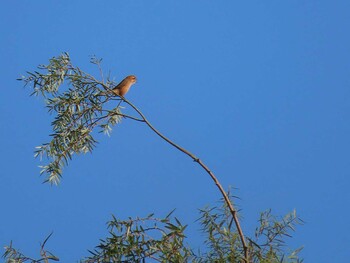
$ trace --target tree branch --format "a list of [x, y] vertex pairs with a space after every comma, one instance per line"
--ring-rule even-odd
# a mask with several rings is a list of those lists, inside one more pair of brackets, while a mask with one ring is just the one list
[[231, 213], [240, 237], [244, 252], [244, 261], [248, 263], [249, 261], [249, 256], [248, 247], [238, 218], [237, 211], [234, 207], [229, 198], [227, 194], [224, 190], [217, 178], [209, 168], [198, 158], [193, 154], [175, 143], [166, 137], [156, 129], [150, 123], [139, 109], [124, 97], [120, 96], [124, 102], [131, 106], [141, 117], [151, 130], [153, 131], [160, 137], [174, 147], [187, 155], [200, 165], [209, 175], [212, 179], [218, 188], [222, 195]]

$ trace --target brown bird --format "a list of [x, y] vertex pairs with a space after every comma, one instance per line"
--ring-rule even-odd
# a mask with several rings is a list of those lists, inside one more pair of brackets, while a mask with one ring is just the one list
[[112, 90], [116, 95], [120, 96], [124, 96], [128, 91], [133, 84], [136, 83], [136, 76], [132, 75], [125, 77], [117, 86], [115, 86]]

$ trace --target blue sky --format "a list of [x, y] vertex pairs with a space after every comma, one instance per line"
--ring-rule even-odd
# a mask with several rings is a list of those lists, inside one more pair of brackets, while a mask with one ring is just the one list
[[91, 55], [102, 57], [105, 72], [110, 71], [117, 81], [129, 74], [138, 75], [138, 81], [126, 97], [139, 107], [153, 124], [168, 137], [197, 155], [214, 171], [226, 189], [230, 186], [238, 189], [233, 193], [239, 196], [244, 232], [253, 234], [260, 212], [270, 208], [278, 216], [295, 209], [306, 224], [298, 229], [289, 245], [295, 248], [304, 245], [302, 255], [306, 262], [346, 262], [349, 258], [350, 237], [348, 227], [350, 192], [349, 156], [350, 70], [350, 1], [208, 1], [13, 1], [3, 2], [0, 12], [1, 87], [0, 110], [2, 125], [0, 141], [2, 215], [0, 221], [0, 245], [4, 246], [13, 240], [14, 245], [30, 256], [38, 255], [39, 243], [53, 230], [48, 246], [64, 262], [73, 262], [85, 256], [107, 233], [105, 224], [113, 214], [119, 218], [147, 215], [152, 212], [161, 217], [176, 207], [176, 215], [183, 223], [190, 224], [188, 231], [189, 241], [194, 247], [200, 245], [201, 235], [195, 222], [199, 215], [196, 209], [215, 204], [220, 195], [208, 176], [187, 157], [163, 142], [144, 125], [127, 120], [114, 129], [111, 137], [98, 136], [100, 143], [93, 153], [75, 158], [64, 171], [62, 183], [56, 188], [43, 183], [39, 175], [39, 161], [33, 158], [34, 147], [49, 140], [51, 119], [40, 98], [29, 97], [29, 92], [15, 78], [65, 51], [70, 53], [73, 63], [88, 71], [94, 71], [88, 61]]

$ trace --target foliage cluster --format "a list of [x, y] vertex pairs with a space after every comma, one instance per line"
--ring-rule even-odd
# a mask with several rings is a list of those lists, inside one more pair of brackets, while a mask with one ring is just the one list
[[[232, 217], [225, 203], [220, 207], [207, 208], [199, 210], [200, 214], [199, 220], [204, 236], [204, 243], [202, 248], [197, 252], [186, 243], [185, 231], [187, 226], [182, 224], [179, 220], [170, 213], [164, 218], [157, 218], [152, 214], [142, 218], [130, 218], [126, 220], [120, 220], [114, 217], [108, 224], [109, 236], [101, 240], [94, 250], [89, 251], [90, 255], [80, 261], [80, 263], [147, 262], [191, 262], [195, 263], [226, 262], [239, 263], [244, 262], [244, 252], [237, 232], [232, 226]], [[295, 229], [296, 225], [302, 224], [302, 220], [298, 218], [295, 211], [282, 218], [273, 217], [270, 210], [261, 213], [258, 226], [255, 232], [254, 238], [248, 238], [249, 244], [250, 263], [302, 263], [298, 254], [302, 248], [291, 250], [286, 246], [285, 241]], [[44, 246], [41, 247], [41, 258], [35, 259], [25, 256], [11, 246], [5, 247], [5, 263], [20, 263], [24, 262], [33, 263], [58, 261], [57, 257], [45, 250]], [[45, 245], [47, 238], [43, 244]]]
[[[51, 135], [51, 141], [36, 147], [35, 157], [44, 158], [50, 162], [45, 165], [41, 166], [41, 174], [45, 174], [47, 177], [45, 181], [54, 184], [58, 184], [62, 175], [62, 168], [67, 165], [73, 154], [92, 152], [97, 142], [92, 133], [96, 127], [101, 132], [109, 134], [112, 126], [121, 121], [122, 116], [126, 117], [120, 111], [120, 106], [109, 110], [107, 102], [114, 100], [121, 100], [111, 92], [109, 88], [117, 84], [108, 77], [106, 81], [99, 81], [93, 76], [80, 70], [80, 68], [73, 66], [68, 53], [64, 53], [59, 56], [51, 59], [48, 65], [40, 65], [38, 68], [39, 71], [29, 72], [27, 76], [22, 76], [19, 80], [24, 81], [25, 86], [30, 86], [33, 90], [31, 95], [43, 96], [49, 112], [54, 115], [54, 120], [52, 124], [53, 133]], [[99, 66], [101, 60], [92, 57], [91, 62]]]

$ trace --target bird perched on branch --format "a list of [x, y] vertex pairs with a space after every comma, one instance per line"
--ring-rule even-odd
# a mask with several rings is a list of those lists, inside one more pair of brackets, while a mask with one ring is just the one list
[[128, 91], [133, 84], [136, 83], [136, 76], [132, 75], [125, 77], [117, 86], [115, 86], [112, 90], [116, 95], [120, 96], [124, 96]]

